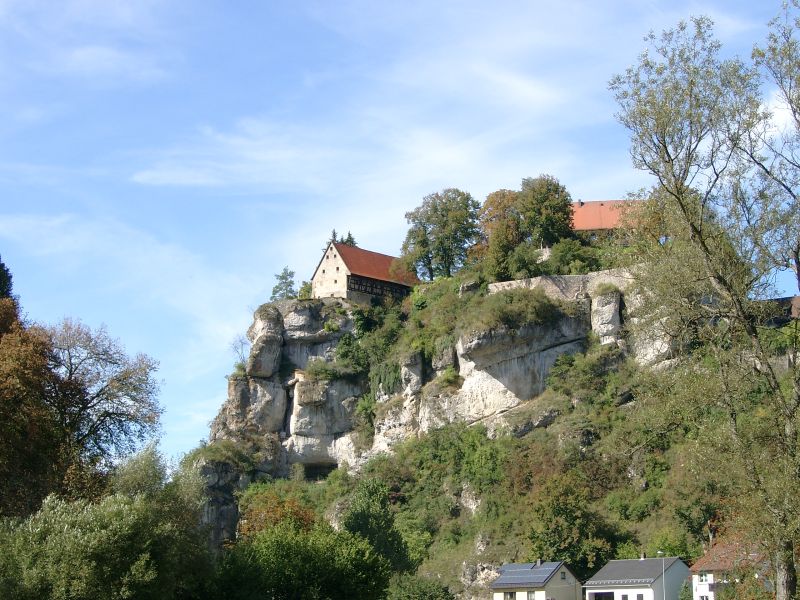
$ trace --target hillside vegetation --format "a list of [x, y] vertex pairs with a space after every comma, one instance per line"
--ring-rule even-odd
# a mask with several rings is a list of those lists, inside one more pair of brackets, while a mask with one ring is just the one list
[[[256, 468], [287, 431], [271, 428], [259, 448], [248, 431], [242, 440], [222, 439], [194, 450], [178, 465], [167, 466], [151, 444], [160, 417], [153, 359], [127, 356], [115, 339], [70, 320], [49, 329], [24, 321], [7, 267], [0, 262], [0, 584], [3, 599], [219, 598], [412, 600], [484, 597], [495, 570], [503, 561], [565, 560], [580, 578], [589, 577], [609, 559], [664, 553], [691, 561], [718, 539], [744, 539], [764, 560], [735, 575], [718, 597], [796, 599], [800, 509], [800, 321], [774, 299], [776, 271], [800, 272], [800, 159], [798, 2], [786, 3], [749, 61], [724, 58], [709, 19], [700, 17], [646, 38], [647, 50], [632, 67], [610, 80], [622, 123], [630, 132], [633, 164], [651, 174], [657, 185], [636, 195], [615, 235], [579, 234], [570, 227], [570, 194], [552, 175], [523, 179], [519, 190], [497, 190], [482, 204], [455, 187], [428, 195], [407, 217], [409, 228], [396, 268], [416, 273], [421, 282], [403, 302], [378, 302], [351, 310], [327, 303], [324, 331], [338, 336], [323, 360], [308, 361], [303, 383], [316, 390], [328, 382], [364, 384], [356, 408], [361, 449], [370, 448], [376, 424], [402, 401], [401, 365], [414, 354], [423, 362], [425, 400], [446, 402], [463, 384], [462, 373], [446, 356], [460, 337], [500, 334], [510, 343], [577, 310], [534, 289], [487, 293], [488, 283], [543, 274], [575, 274], [612, 266], [626, 266], [636, 277], [623, 305], [625, 331], [610, 344], [589, 338], [579, 351], [561, 355], [549, 371], [544, 392], [508, 409], [502, 421], [455, 423], [412, 436], [352, 471], [344, 466], [318, 477], [296, 462], [288, 478], [272, 478]], [[218, 487], [247, 481], [237, 492], [237, 531], [222, 548], [210, 543], [207, 527]], [[642, 367], [632, 347], [643, 333], [666, 341], [664, 355]], [[765, 106], [774, 89], [796, 118], [778, 131]], [[309, 294], [307, 282], [297, 290], [288, 267], [279, 274], [273, 300]], [[264, 377], [288, 403], [280, 381], [294, 376], [294, 365], [284, 359]], [[237, 366], [229, 382], [248, 386], [247, 364]], [[341, 329], [352, 315], [353, 331]], [[258, 310], [278, 315], [273, 305]]]

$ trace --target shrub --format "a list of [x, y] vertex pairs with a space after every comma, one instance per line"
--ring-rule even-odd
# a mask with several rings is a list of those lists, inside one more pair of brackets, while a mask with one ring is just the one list
[[460, 325], [461, 331], [485, 331], [501, 328], [516, 331], [527, 325], [535, 325], [547, 323], [554, 321], [566, 311], [552, 300], [539, 288], [532, 289], [512, 289], [480, 297], [461, 318]]

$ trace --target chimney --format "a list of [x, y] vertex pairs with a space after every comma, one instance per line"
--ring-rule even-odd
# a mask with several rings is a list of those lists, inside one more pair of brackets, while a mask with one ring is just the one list
[[536, 566], [538, 567], [541, 566], [542, 562], [541, 558], [537, 558], [536, 562]]

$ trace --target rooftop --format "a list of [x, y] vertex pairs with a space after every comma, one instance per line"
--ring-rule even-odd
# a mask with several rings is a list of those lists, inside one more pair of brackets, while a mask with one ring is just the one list
[[751, 547], [749, 548], [738, 541], [720, 541], [715, 544], [701, 557], [694, 563], [690, 569], [692, 573], [699, 573], [705, 571], [730, 571], [738, 567], [755, 563], [760, 561], [760, 555]]
[[410, 274], [404, 278], [402, 273], [391, 273], [391, 265], [397, 258], [391, 256], [340, 243], [333, 243], [334, 247], [341, 257], [351, 274], [383, 281], [388, 281], [408, 286], [413, 285], [414, 281]]
[[588, 231], [613, 229], [619, 226], [621, 210], [629, 201], [624, 200], [605, 200], [586, 202], [580, 201], [572, 203], [573, 217], [573, 227], [575, 231]]
[[662, 558], [613, 560], [609, 562], [584, 584], [588, 586], [627, 585], [640, 584], [651, 584], [662, 576], [662, 569], [667, 570], [681, 560], [676, 557], [664, 557], [662, 566]]
[[500, 576], [490, 584], [490, 589], [506, 589], [526, 587], [530, 588], [535, 587], [543, 587], [552, 576], [557, 571], [562, 567], [563, 561], [556, 562], [528, 563], [512, 563], [503, 565], [500, 570]]

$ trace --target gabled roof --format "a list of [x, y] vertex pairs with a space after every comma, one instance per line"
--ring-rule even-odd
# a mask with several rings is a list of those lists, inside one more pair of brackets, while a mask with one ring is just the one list
[[412, 285], [409, 280], [404, 281], [402, 277], [390, 274], [390, 268], [396, 257], [370, 251], [357, 247], [335, 242], [332, 245], [341, 257], [351, 274], [379, 280], [392, 282], [407, 286]]
[[512, 563], [503, 565], [500, 570], [500, 576], [491, 583], [489, 587], [492, 589], [505, 589], [527, 587], [544, 587], [549, 580], [563, 565], [563, 561], [557, 562], [544, 562], [540, 564], [532, 563]]
[[573, 229], [576, 231], [583, 231], [604, 230], [613, 229], [619, 226], [621, 210], [629, 201], [623, 200], [604, 200], [587, 202], [580, 201], [572, 203], [573, 217]]
[[609, 562], [584, 584], [585, 587], [598, 586], [629, 585], [640, 584], [651, 584], [662, 576], [662, 569], [667, 570], [681, 560], [676, 557], [664, 557], [662, 566], [662, 558], [613, 560]]
[[705, 571], [731, 571], [736, 568], [760, 562], [762, 558], [752, 545], [749, 547], [735, 540], [720, 541], [715, 544], [701, 557], [694, 563], [690, 569], [692, 573], [699, 573]]

